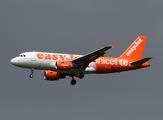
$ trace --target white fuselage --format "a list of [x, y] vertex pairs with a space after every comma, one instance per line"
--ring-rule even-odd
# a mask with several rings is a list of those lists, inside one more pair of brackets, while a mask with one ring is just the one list
[[[78, 70], [74, 69], [63, 71], [58, 70], [51, 66], [51, 64], [55, 64], [56, 61], [62, 61], [60, 60], [69, 61], [71, 60], [79, 57], [83, 55], [62, 54], [58, 53], [37, 52], [33, 51], [34, 52], [26, 52], [19, 54], [20, 55], [16, 57], [11, 60], [11, 63], [16, 66], [29, 69], [47, 70], [51, 70], [59, 72], [64, 73], [76, 74], [82, 71], [84, 73], [95, 73], [96, 71], [95, 67], [95, 63], [93, 62], [92, 61], [89, 65], [89, 67], [87, 67], [84, 71], [80, 69]], [[40, 58], [39, 54], [41, 53], [42, 55]]]

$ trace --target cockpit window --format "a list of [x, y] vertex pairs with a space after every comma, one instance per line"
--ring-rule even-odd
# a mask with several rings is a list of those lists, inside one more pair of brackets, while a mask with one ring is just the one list
[[27, 57], [23, 54], [20, 54], [19, 57]]

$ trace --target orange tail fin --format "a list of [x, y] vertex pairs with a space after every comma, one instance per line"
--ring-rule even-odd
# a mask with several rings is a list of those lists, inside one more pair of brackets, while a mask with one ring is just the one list
[[127, 58], [127, 57], [131, 58], [135, 60], [139, 60], [143, 58], [142, 57], [146, 43], [147, 39], [147, 36], [139, 36], [127, 49], [120, 57], [122, 57]]

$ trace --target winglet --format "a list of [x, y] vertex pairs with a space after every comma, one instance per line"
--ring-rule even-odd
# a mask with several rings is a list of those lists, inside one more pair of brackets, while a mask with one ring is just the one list
[[115, 46], [115, 44], [113, 44], [112, 43], [111, 48], [114, 48]]
[[136, 66], [141, 65], [146, 62], [150, 60], [151, 58], [152, 60], [152, 57], [148, 57], [143, 59], [130, 63], [131, 66]]

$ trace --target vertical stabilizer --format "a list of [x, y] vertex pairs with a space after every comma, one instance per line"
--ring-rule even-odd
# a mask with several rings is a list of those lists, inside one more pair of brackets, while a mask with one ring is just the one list
[[142, 56], [144, 52], [145, 44], [146, 46], [147, 36], [139, 36], [127, 49], [120, 57], [129, 58], [127, 57], [134, 59], [134, 60], [138, 60], [142, 59]]

